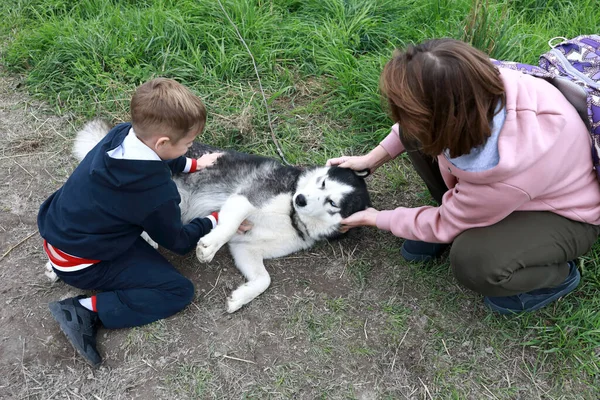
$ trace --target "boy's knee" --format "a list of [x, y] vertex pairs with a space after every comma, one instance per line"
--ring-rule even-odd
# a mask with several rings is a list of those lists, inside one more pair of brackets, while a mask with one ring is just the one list
[[188, 279], [184, 277], [183, 277], [180, 291], [180, 295], [182, 300], [182, 305], [184, 302], [184, 307], [188, 305], [193, 301], [195, 294], [195, 288], [193, 283]]
[[176, 279], [170, 281], [167, 287], [163, 286], [164, 294], [165, 299], [169, 299], [168, 302], [171, 306], [171, 312], [183, 309], [193, 301], [195, 293], [195, 288], [193, 283], [187, 278], [182, 275], [178, 275]]

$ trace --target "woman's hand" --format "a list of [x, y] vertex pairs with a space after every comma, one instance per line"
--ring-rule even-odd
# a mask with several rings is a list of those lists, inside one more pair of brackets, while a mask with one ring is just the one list
[[380, 166], [391, 159], [390, 155], [387, 152], [381, 145], [379, 145], [367, 154], [362, 156], [344, 156], [337, 158], [330, 159], [326, 162], [326, 166], [338, 166], [344, 168], [349, 168], [355, 171], [369, 170], [371, 174]]
[[361, 226], [376, 226], [376, 222], [377, 216], [380, 212], [374, 208], [367, 208], [367, 209], [353, 214], [346, 218], [341, 221], [342, 225], [340, 229], [341, 232], [347, 232], [349, 229]]
[[372, 167], [368, 155], [364, 155], [362, 156], [344, 156], [327, 160], [326, 166], [338, 166], [342, 168], [349, 168], [355, 171], [370, 170]]

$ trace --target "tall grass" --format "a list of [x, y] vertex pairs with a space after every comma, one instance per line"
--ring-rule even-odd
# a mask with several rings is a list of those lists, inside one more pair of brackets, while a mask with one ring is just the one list
[[[262, 109], [255, 95], [255, 78], [249, 56], [216, 2], [190, 1], [152, 1], [140, 2], [87, 0], [78, 1], [7, 0], [0, 8], [7, 17], [0, 31], [10, 40], [4, 52], [5, 65], [13, 72], [27, 72], [27, 82], [31, 91], [47, 99], [58, 107], [87, 116], [110, 113], [120, 115], [125, 114], [130, 91], [141, 82], [157, 75], [173, 77], [194, 88], [217, 114], [228, 115], [253, 101], [255, 110]], [[348, 136], [338, 135], [343, 148], [367, 147], [383, 135], [389, 122], [382, 108], [377, 84], [379, 71], [395, 47], [434, 36], [461, 37], [470, 5], [469, 0], [423, 2], [419, 1], [342, 1], [338, 0], [278, 1], [239, 0], [222, 2], [256, 59], [271, 100], [282, 96], [288, 99], [297, 95], [295, 82], [312, 76], [320, 81], [319, 102], [325, 102], [320, 112], [342, 121]], [[231, 91], [242, 82], [249, 82], [252, 89]], [[230, 97], [226, 108], [215, 100]], [[257, 116], [258, 125], [264, 127], [264, 117]]]
[[[529, 0], [508, 1], [460, 0], [371, 0], [272, 0], [231, 0], [222, 2], [254, 55], [271, 102], [280, 97], [288, 101], [298, 96], [297, 83], [310, 77], [319, 81], [318, 103], [305, 112], [319, 112], [341, 122], [344, 127], [337, 135], [339, 147], [352, 151], [364, 150], [386, 133], [389, 122], [382, 108], [378, 88], [378, 74], [394, 48], [433, 37], [447, 36], [466, 40], [497, 58], [534, 62], [549, 37], [571, 35], [599, 26], [600, 13], [591, 0], [572, 3], [559, 0], [544, 2]], [[264, 111], [256, 94], [256, 80], [249, 56], [216, 2], [183, 0], [179, 1], [146, 1], [86, 0], [75, 2], [63, 0], [7, 0], [0, 7], [5, 17], [0, 32], [8, 41], [2, 58], [10, 71], [24, 73], [31, 91], [63, 109], [89, 117], [98, 114], [126, 115], [128, 96], [137, 84], [154, 76], [173, 77], [194, 88], [218, 115], [231, 115], [252, 102], [256, 127], [265, 128]], [[250, 85], [244, 90], [236, 90], [241, 86]]]
[[[352, 152], [359, 153], [373, 146], [387, 133], [390, 122], [385, 113], [378, 90], [379, 73], [395, 48], [434, 37], [452, 37], [465, 40], [498, 58], [533, 63], [547, 48], [547, 40], [556, 36], [572, 36], [600, 31], [600, 7], [596, 0], [223, 0], [224, 7], [240, 31], [256, 61], [269, 103], [276, 115], [276, 132], [290, 161], [301, 163], [321, 163], [329, 156]], [[54, 105], [59, 112], [71, 112], [84, 118], [100, 115], [126, 119], [129, 98], [135, 86], [155, 76], [172, 77], [194, 89], [207, 103], [213, 123], [209, 122], [207, 137], [214, 145], [229, 146], [275, 155], [269, 136], [264, 110], [250, 57], [217, 2], [190, 0], [129, 1], [125, 0], [4, 0], [0, 5], [0, 33], [3, 65], [11, 72], [22, 74], [30, 92]], [[586, 282], [576, 298], [581, 300], [577, 307], [563, 306], [556, 315], [547, 319], [531, 316], [507, 323], [499, 330], [527, 329], [534, 333], [528, 344], [566, 357], [575, 356], [586, 371], [596, 373], [598, 368], [600, 286], [596, 251], [588, 264], [593, 266], [586, 275]]]

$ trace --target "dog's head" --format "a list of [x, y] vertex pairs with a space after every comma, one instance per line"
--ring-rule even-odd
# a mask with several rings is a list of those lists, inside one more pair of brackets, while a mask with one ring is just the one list
[[368, 171], [356, 172], [350, 169], [337, 167], [321, 167], [305, 171], [300, 177], [293, 198], [293, 205], [298, 216], [305, 226], [309, 235], [315, 239], [339, 237], [340, 220], [365, 209], [371, 205], [370, 198], [364, 178], [368, 175]]

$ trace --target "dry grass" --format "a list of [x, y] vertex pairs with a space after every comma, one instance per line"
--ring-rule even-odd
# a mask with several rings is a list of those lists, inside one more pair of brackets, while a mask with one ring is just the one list
[[[444, 263], [430, 268], [403, 265], [399, 260], [399, 241], [385, 233], [366, 229], [338, 242], [324, 243], [308, 251], [267, 263], [273, 278], [272, 288], [234, 315], [224, 313], [226, 296], [242, 279], [225, 251], [209, 265], [198, 264], [193, 257], [166, 256], [197, 284], [196, 300], [186, 310], [168, 319], [139, 328], [113, 331], [101, 330], [99, 336], [100, 350], [106, 360], [100, 369], [92, 370], [77, 356], [48, 313], [46, 303], [78, 293], [62, 283], [49, 284], [43, 274], [44, 260], [37, 235], [23, 241], [35, 228], [35, 217], [39, 203], [62, 183], [75, 165], [67, 153], [76, 124], [65, 117], [56, 117], [18, 91], [0, 90], [1, 135], [0, 167], [4, 172], [1, 184], [0, 253], [17, 245], [0, 262], [0, 354], [0, 399], [128, 399], [132, 398], [183, 399], [288, 399], [446, 399], [532, 399], [595, 399], [595, 389], [587, 384], [584, 376], [557, 373], [553, 357], [521, 344], [531, 332], [512, 331], [490, 319], [479, 298], [457, 286]], [[406, 184], [416, 177], [403, 158], [398, 163], [389, 165], [369, 181], [375, 204], [417, 204], [423, 187]], [[18, 152], [19, 144], [40, 139], [40, 146], [30, 152]], [[12, 88], [14, 80], [3, 77], [0, 86]], [[391, 185], [382, 181], [393, 177]]]

